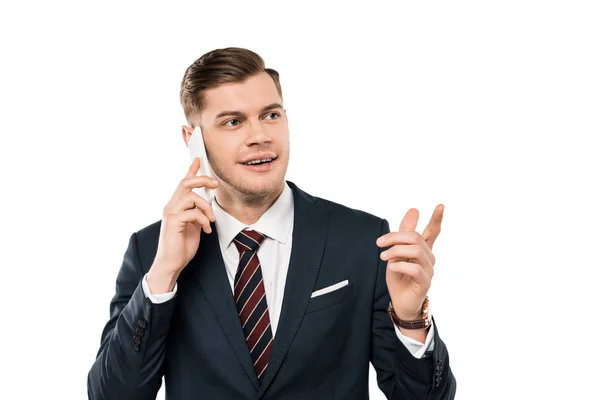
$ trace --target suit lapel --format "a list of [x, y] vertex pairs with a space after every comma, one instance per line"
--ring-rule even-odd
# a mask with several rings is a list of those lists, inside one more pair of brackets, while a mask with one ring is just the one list
[[226, 273], [226, 269], [219, 244], [217, 231], [214, 223], [211, 223], [212, 233], [206, 236], [203, 231], [200, 249], [192, 261], [192, 272], [194, 276], [193, 281], [201, 287], [202, 291], [222, 330], [248, 377], [258, 391], [259, 385], [254, 367], [240, 322], [232, 291]]
[[283, 361], [301, 323], [319, 272], [327, 235], [329, 211], [313, 197], [302, 191], [293, 183], [288, 181], [294, 195], [294, 222], [291, 257], [286, 280], [282, 309], [269, 361], [260, 390], [261, 395], [265, 392], [275, 376]]

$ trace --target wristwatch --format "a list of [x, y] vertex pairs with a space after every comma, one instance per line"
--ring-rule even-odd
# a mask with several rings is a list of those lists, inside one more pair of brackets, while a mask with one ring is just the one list
[[393, 308], [391, 300], [388, 307], [388, 313], [393, 323], [400, 328], [407, 329], [419, 329], [428, 328], [431, 324], [431, 318], [428, 311], [429, 303], [428, 296], [426, 296], [422, 306], [422, 315], [421, 319], [407, 321], [399, 319], [395, 312]]

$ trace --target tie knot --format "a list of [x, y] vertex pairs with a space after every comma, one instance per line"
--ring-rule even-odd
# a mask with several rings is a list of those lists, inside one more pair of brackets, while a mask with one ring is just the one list
[[266, 236], [256, 231], [252, 230], [244, 230], [238, 233], [234, 239], [234, 242], [241, 255], [245, 251], [256, 251]]

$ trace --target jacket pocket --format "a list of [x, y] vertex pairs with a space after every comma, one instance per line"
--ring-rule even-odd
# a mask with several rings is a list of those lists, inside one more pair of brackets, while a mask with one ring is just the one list
[[341, 288], [328, 293], [311, 298], [305, 312], [306, 314], [318, 311], [329, 308], [346, 301], [352, 296], [353, 292], [353, 284], [352, 282]]

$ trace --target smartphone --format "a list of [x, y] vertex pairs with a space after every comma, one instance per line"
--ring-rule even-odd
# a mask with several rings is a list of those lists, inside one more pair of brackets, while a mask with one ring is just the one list
[[[215, 179], [217, 179], [208, 161], [202, 132], [200, 127], [196, 127], [193, 132], [189, 140], [188, 144], [191, 160], [197, 157], [200, 159], [200, 167], [197, 176], [205, 175]], [[196, 193], [212, 204], [214, 197], [214, 189], [205, 187], [200, 188], [193, 188], [192, 191]]]

